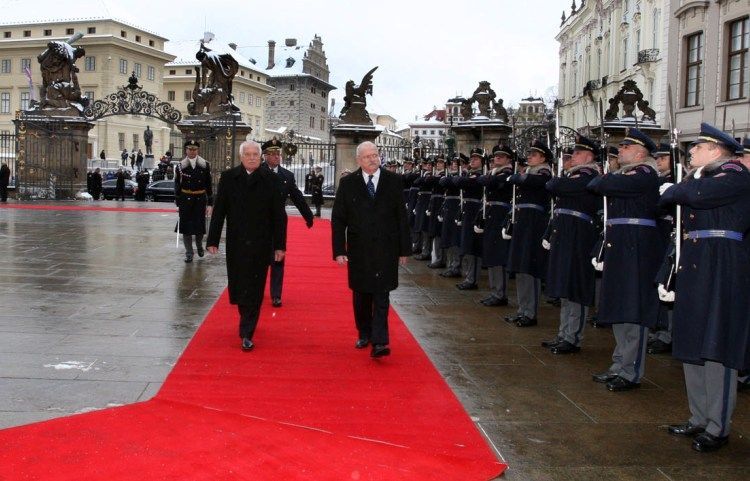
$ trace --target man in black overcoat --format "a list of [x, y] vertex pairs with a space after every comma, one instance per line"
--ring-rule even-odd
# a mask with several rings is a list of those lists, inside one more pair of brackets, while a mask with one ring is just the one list
[[[287, 199], [291, 199], [293, 203], [305, 220], [307, 227], [311, 228], [313, 224], [313, 214], [306, 202], [302, 193], [296, 185], [294, 174], [280, 165], [282, 142], [274, 138], [262, 144], [262, 148], [264, 161], [263, 167], [268, 169], [279, 177], [282, 200], [286, 203]], [[271, 262], [271, 270], [270, 291], [273, 307], [282, 307], [282, 294], [284, 271], [284, 260]]]
[[125, 185], [126, 175], [122, 167], [117, 172], [116, 176], [115, 199], [125, 201]]
[[209, 163], [198, 154], [200, 144], [194, 140], [190, 140], [185, 143], [186, 157], [180, 162], [178, 170], [175, 175], [175, 201], [179, 209], [179, 231], [183, 236], [183, 243], [186, 249], [185, 260], [186, 264], [192, 262], [194, 253], [192, 245], [194, 236], [198, 257], [204, 257], [203, 238], [206, 231], [206, 216], [211, 214], [211, 207], [213, 203], [212, 181]]
[[332, 211], [332, 236], [333, 258], [341, 265], [348, 263], [348, 283], [353, 292], [353, 305], [358, 338], [354, 347], [362, 349], [372, 342], [371, 357], [379, 357], [390, 354], [387, 317], [389, 306], [389, 292], [398, 287], [398, 265], [404, 265], [411, 252], [411, 242], [406, 210], [403, 201], [403, 183], [398, 175], [381, 168], [377, 147], [371, 142], [364, 142], [357, 147], [357, 159], [360, 169], [340, 180]]
[[263, 298], [268, 268], [272, 260], [283, 261], [285, 254], [287, 217], [281, 195], [280, 179], [267, 168], [261, 168], [261, 149], [258, 143], [247, 141], [240, 146], [241, 165], [226, 171], [221, 174], [207, 239], [207, 249], [212, 255], [217, 253], [225, 218], [227, 223], [226, 246], [226, 258], [230, 303], [237, 305], [240, 317], [239, 332], [242, 350], [248, 351], [254, 348], [253, 337], [257, 324]]
[[7, 164], [4, 161], [0, 167], [0, 202], [7, 202], [7, 192], [9, 183], [10, 175], [10, 170]]
[[96, 168], [91, 175], [91, 190], [90, 192], [94, 200], [99, 200], [102, 192], [102, 176], [100, 172], [100, 168]]

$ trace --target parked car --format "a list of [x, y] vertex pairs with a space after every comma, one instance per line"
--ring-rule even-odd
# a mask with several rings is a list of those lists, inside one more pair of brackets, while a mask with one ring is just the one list
[[175, 196], [174, 192], [175, 184], [174, 180], [159, 180], [148, 185], [145, 192], [146, 200], [153, 201], [163, 200], [168, 201], [175, 201]]
[[[109, 200], [115, 198], [116, 194], [116, 179], [112, 179], [102, 182], [102, 194], [105, 200]], [[131, 180], [125, 179], [125, 197], [133, 198], [137, 190], [137, 183]]]

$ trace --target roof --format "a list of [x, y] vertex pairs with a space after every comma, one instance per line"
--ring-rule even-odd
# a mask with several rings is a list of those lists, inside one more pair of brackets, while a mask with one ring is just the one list
[[[9, 12], [4, 12], [4, 18], [0, 25], [5, 26], [37, 25], [46, 24], [69, 23], [77, 23], [98, 21], [113, 21], [139, 30], [152, 35], [163, 40], [167, 40], [167, 38], [156, 32], [130, 21], [108, 15], [82, 16], [74, 16], [54, 18], [30, 18], [26, 15], [34, 15], [28, 12], [37, 11], [34, 9], [20, 9], [13, 15], [13, 9]], [[80, 11], [79, 6], [76, 4], [76, 9]]]
[[438, 121], [443, 122], [445, 122], [444, 121], [446, 117], [446, 110], [444, 109], [435, 109], [423, 117], [425, 120], [429, 120], [433, 118]]
[[[196, 65], [200, 63], [195, 56], [199, 49], [201, 44], [200, 40], [184, 40], [182, 41], [170, 41], [165, 44], [165, 51], [176, 56], [174, 60], [166, 64], [166, 66], [175, 66]], [[260, 68], [255, 64], [253, 59], [248, 59], [230, 46], [220, 40], [214, 38], [204, 45], [215, 53], [220, 54], [229, 53], [238, 63], [242, 67], [257, 73], [267, 74], [264, 70]]]

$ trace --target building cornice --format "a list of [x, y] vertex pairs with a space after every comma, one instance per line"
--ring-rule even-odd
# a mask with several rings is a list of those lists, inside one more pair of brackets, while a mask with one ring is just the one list
[[[131, 50], [163, 60], [165, 63], [173, 60], [175, 56], [164, 51], [124, 39], [120, 37], [109, 34], [97, 34], [85, 36], [74, 44], [82, 47], [103, 45], [108, 46], [115, 46]], [[69, 37], [43, 37], [2, 40], [0, 42], [0, 50], [23, 48], [38, 48], [40, 53], [45, 50], [48, 42], [53, 41], [65, 41]]]
[[694, 8], [698, 8], [707, 9], [709, 5], [709, 0], [693, 0], [689, 1], [676, 10], [674, 13], [675, 18], [679, 18], [683, 15], [690, 10]]
[[68, 24], [81, 23], [96, 23], [111, 22], [130, 27], [155, 37], [161, 40], [167, 41], [169, 38], [164, 37], [153, 31], [144, 28], [123, 20], [109, 17], [82, 17], [80, 18], [58, 19], [10, 22], [0, 23], [0, 27], [17, 27], [39, 25]]

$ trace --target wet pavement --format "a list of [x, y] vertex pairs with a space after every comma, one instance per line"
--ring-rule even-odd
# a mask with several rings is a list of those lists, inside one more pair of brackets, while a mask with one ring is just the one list
[[[0, 210], [0, 428], [148, 399], [155, 393], [226, 284], [223, 256], [199, 259], [188, 265], [182, 263], [182, 247], [175, 248], [175, 214], [84, 211]], [[681, 365], [666, 355], [649, 356], [641, 390], [616, 394], [591, 381], [591, 374], [607, 368], [613, 345], [611, 330], [586, 327], [583, 352], [568, 356], [554, 356], [538, 344], [556, 334], [558, 309], [544, 303], [538, 327], [520, 329], [501, 320], [513, 307], [484, 307], [477, 302], [485, 296], [486, 274], [481, 278], [479, 291], [459, 292], [454, 286], [457, 280], [441, 278], [423, 262], [411, 260], [401, 275], [401, 287], [392, 294], [392, 303], [484, 434], [509, 465], [505, 480], [747, 480], [750, 474], [750, 393], [739, 393], [729, 446], [713, 454], [692, 452], [689, 439], [668, 436], [665, 425], [684, 421], [688, 416]], [[96, 206], [171, 209], [173, 204], [104, 201]]]

